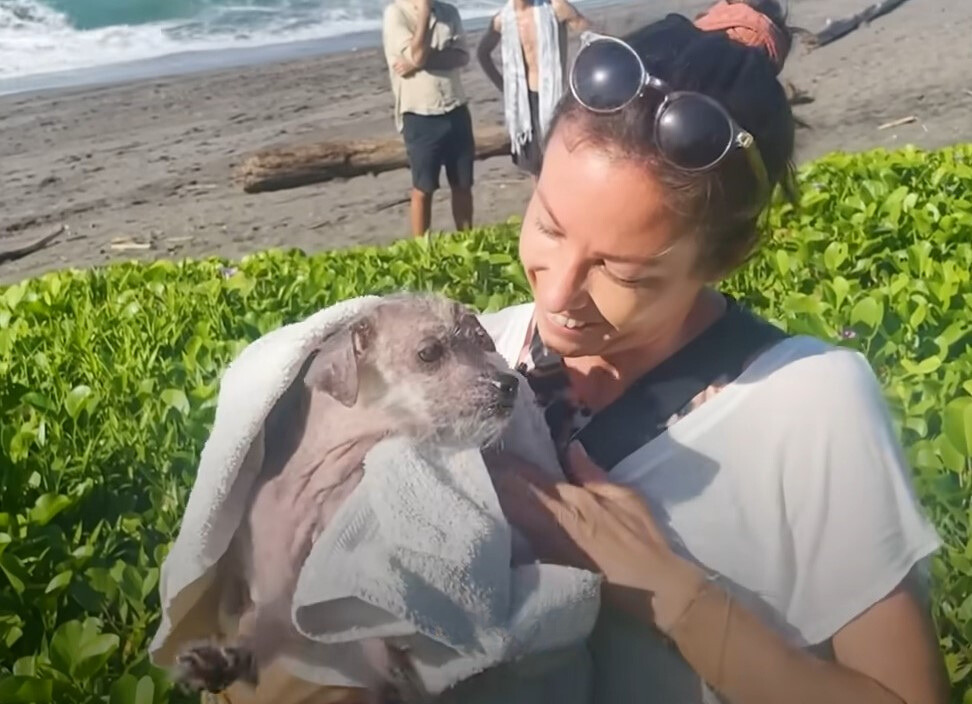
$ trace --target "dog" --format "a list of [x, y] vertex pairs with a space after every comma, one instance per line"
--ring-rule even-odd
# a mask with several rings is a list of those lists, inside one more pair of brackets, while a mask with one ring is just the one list
[[[291, 605], [300, 570], [314, 543], [362, 477], [365, 454], [384, 437], [403, 435], [438, 448], [482, 448], [499, 439], [513, 412], [520, 384], [471, 310], [447, 298], [430, 294], [398, 294], [383, 297], [375, 307], [323, 340], [266, 419], [266, 454], [243, 520], [220, 567], [225, 579], [220, 611], [239, 621], [237, 637], [229, 644], [204, 643], [188, 647], [177, 658], [176, 681], [186, 689], [220, 692], [240, 680], [257, 687], [260, 672], [274, 661], [298, 635], [291, 621]], [[361, 644], [375, 679], [366, 686], [371, 702], [422, 702], [430, 700], [404, 652], [387, 642], [366, 641]]]

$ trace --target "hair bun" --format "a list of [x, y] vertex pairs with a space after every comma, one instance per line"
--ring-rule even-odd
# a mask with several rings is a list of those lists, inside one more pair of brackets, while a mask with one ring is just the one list
[[694, 23], [697, 28], [704, 31], [722, 31], [731, 39], [747, 46], [763, 49], [776, 68], [777, 73], [782, 70], [791, 46], [791, 39], [789, 33], [766, 14], [753, 7], [744, 0], [738, 1], [721, 0], [697, 18]]

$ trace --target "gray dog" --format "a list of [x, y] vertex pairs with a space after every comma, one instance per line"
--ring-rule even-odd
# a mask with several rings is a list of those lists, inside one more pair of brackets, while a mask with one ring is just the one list
[[[291, 604], [302, 563], [342, 502], [360, 482], [364, 456], [381, 438], [400, 434], [442, 447], [483, 447], [499, 438], [513, 411], [519, 383], [472, 312], [453, 301], [434, 295], [401, 294], [383, 298], [375, 308], [324, 340], [267, 418], [265, 459], [242, 523], [220, 568], [226, 585], [220, 609], [239, 620], [239, 634], [232, 645], [199, 644], [179, 655], [177, 681], [193, 690], [221, 691], [239, 680], [257, 685], [259, 672], [285, 651], [296, 632], [291, 622]], [[423, 701], [428, 698], [403, 652], [381, 641], [362, 644], [376, 677], [370, 689], [372, 701]]]

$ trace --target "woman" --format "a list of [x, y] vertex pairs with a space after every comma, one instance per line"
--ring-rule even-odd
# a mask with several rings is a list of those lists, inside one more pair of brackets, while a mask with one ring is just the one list
[[[570, 483], [552, 484], [516, 457], [498, 456], [489, 460], [504, 509], [544, 558], [597, 570], [604, 575], [606, 604], [590, 644], [596, 672], [594, 703], [628, 702], [770, 704], [789, 702], [937, 704], [948, 700], [942, 660], [922, 592], [922, 564], [940, 543], [917, 501], [875, 377], [862, 355], [809, 337], [778, 337], [712, 286], [744, 261], [757, 243], [757, 219], [773, 187], [789, 183], [794, 122], [768, 53], [672, 15], [619, 41], [603, 38], [585, 41], [571, 69], [571, 89], [553, 121], [540, 177], [524, 217], [519, 250], [535, 301], [482, 317], [503, 356], [526, 372], [547, 409], [553, 437], [563, 443]], [[644, 425], [649, 403], [673, 401], [657, 377], [652, 392], [625, 393], [653, 370], [682, 366], [682, 380], [692, 379], [692, 367], [753, 344], [743, 364], [727, 367], [653, 435]], [[584, 452], [594, 444], [612, 466], [602, 467]], [[748, 335], [763, 335], [761, 350]], [[596, 432], [583, 432], [608, 415]]]

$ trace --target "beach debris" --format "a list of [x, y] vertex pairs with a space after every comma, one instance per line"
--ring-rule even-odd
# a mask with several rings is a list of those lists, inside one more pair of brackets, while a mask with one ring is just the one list
[[151, 249], [153, 246], [151, 242], [138, 242], [130, 238], [113, 238], [109, 246], [110, 249], [117, 251], [142, 250]]
[[906, 117], [901, 118], [884, 123], [878, 126], [877, 130], [884, 130], [912, 123], [918, 120], [917, 116], [911, 115]]
[[[343, 179], [406, 168], [409, 162], [401, 137], [398, 135], [384, 139], [335, 140], [264, 149], [248, 157], [238, 168], [236, 176], [246, 193], [274, 191], [338, 179]], [[510, 154], [510, 139], [506, 128], [501, 125], [481, 125], [474, 128], [477, 160]]]
[[904, 4], [908, 0], [880, 0], [858, 13], [848, 18], [837, 20], [828, 19], [823, 29], [805, 39], [805, 43], [812, 49], [820, 48], [852, 32], [862, 25], [867, 24]]
[[812, 103], [816, 99], [808, 92], [798, 87], [788, 79], [782, 82], [788, 102], [792, 105], [798, 105]]
[[45, 248], [58, 237], [69, 230], [67, 225], [61, 224], [58, 229], [53, 232], [21, 245], [4, 248], [0, 248], [0, 263], [18, 260], [40, 250]]
[[402, 197], [396, 198], [382, 202], [376, 205], [373, 210], [375, 212], [380, 212], [391, 208], [409, 203], [411, 199], [409, 195]]

